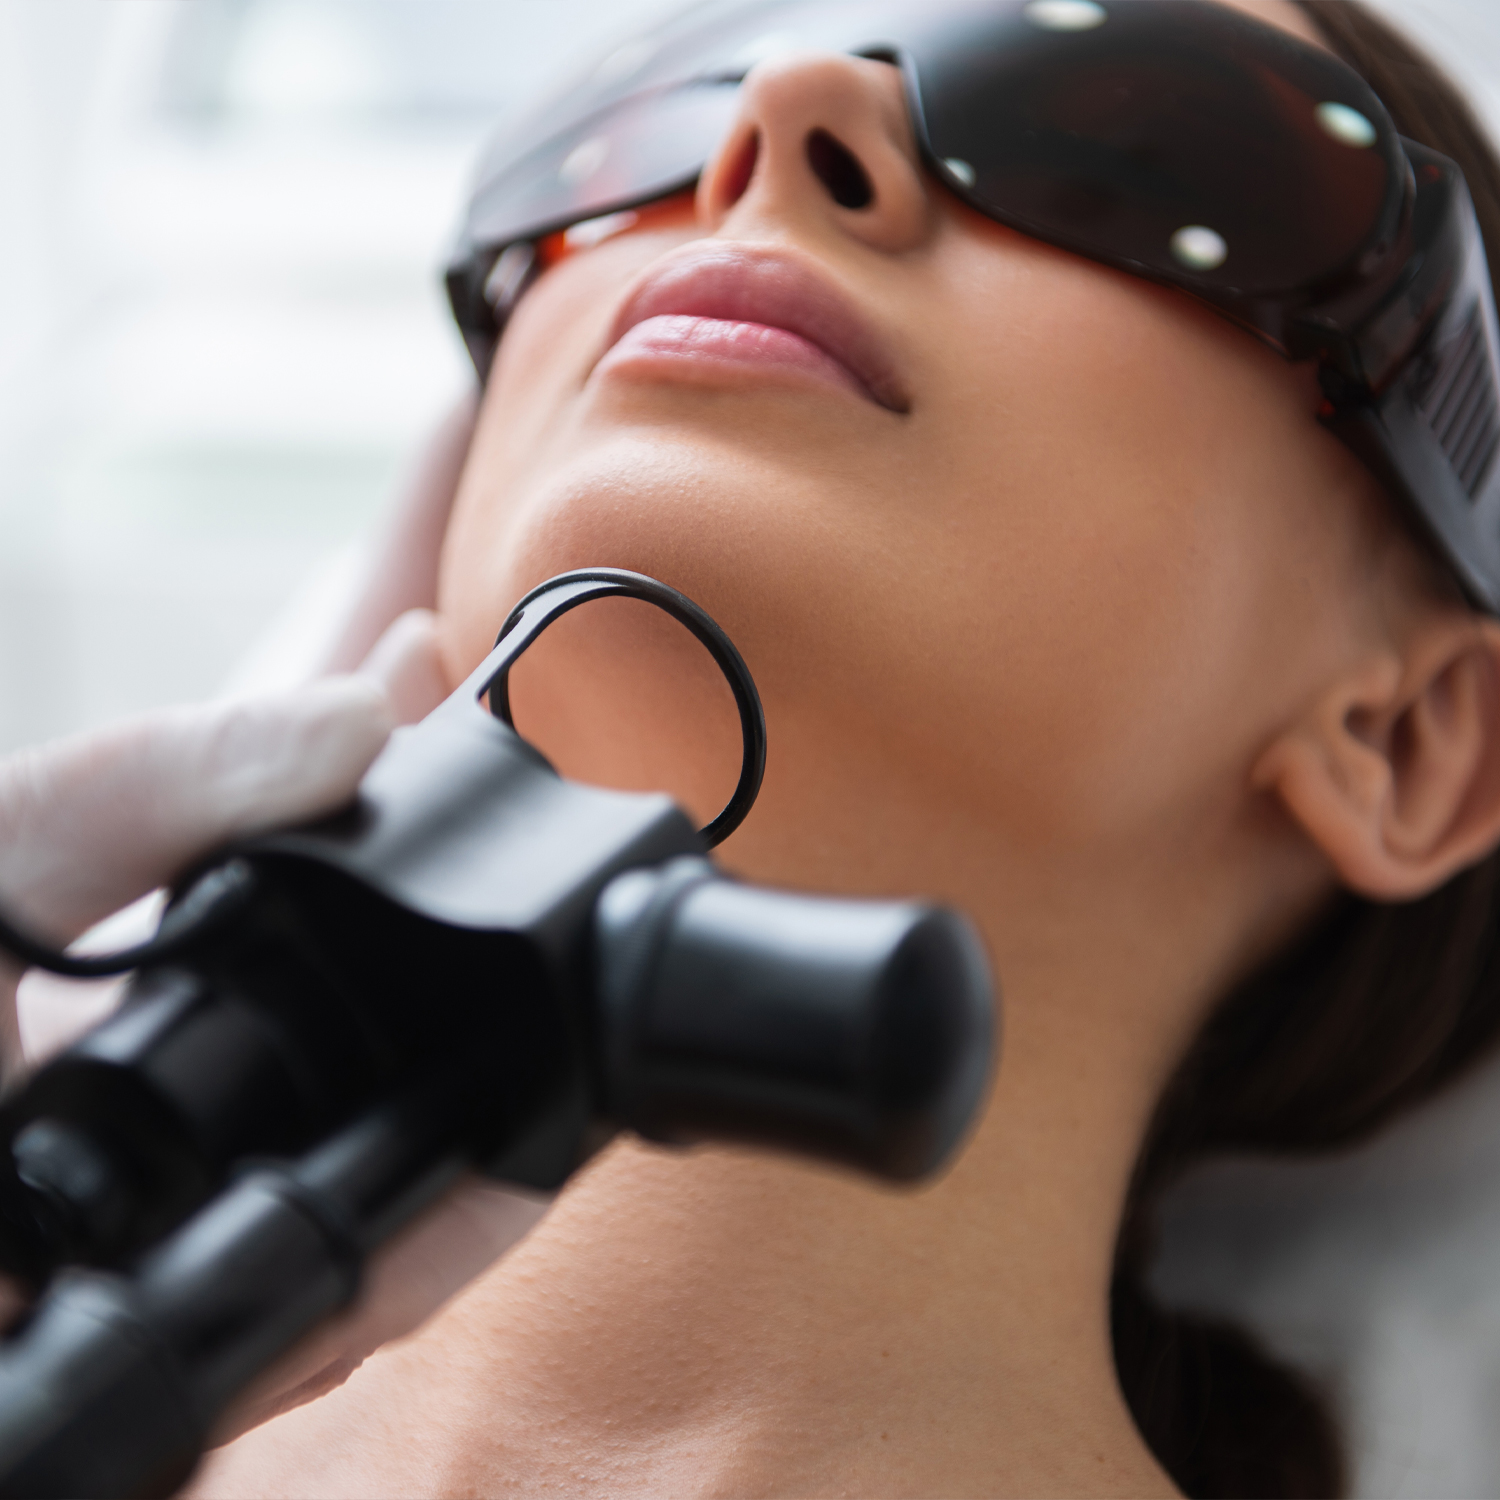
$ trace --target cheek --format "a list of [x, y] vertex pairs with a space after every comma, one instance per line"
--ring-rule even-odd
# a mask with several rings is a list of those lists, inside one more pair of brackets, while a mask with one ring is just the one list
[[1247, 768], [1277, 717], [1296, 703], [1317, 669], [1316, 645], [1329, 631], [1329, 602], [1349, 589], [1349, 538], [1360, 525], [1358, 466], [1315, 422], [1312, 380], [1210, 313], [1181, 298], [1030, 244], [1012, 256], [978, 255], [943, 279], [972, 289], [975, 310], [962, 378], [952, 381], [932, 447], [951, 456], [945, 475], [953, 516], [942, 607], [923, 621], [928, 653], [945, 664], [957, 743], [980, 743], [987, 718], [995, 784], [1025, 779], [1037, 790], [1035, 836], [1055, 840], [1072, 827], [1093, 837], [1110, 824], [1132, 838], [1144, 824], [1241, 793]]

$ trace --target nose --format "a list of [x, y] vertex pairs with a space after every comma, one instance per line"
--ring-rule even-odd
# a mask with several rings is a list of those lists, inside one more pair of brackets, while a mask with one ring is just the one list
[[753, 67], [743, 83], [740, 115], [699, 181], [699, 218], [713, 230], [755, 223], [794, 224], [815, 231], [833, 229], [878, 250], [897, 252], [913, 248], [928, 234], [932, 214], [898, 70], [889, 64], [838, 54], [806, 53], [772, 59]]

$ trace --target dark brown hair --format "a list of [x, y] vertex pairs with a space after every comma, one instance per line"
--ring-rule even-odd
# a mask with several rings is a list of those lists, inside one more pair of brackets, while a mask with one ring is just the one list
[[[1166, 1311], [1145, 1290], [1155, 1214], [1162, 1193], [1193, 1162], [1220, 1151], [1306, 1153], [1351, 1145], [1439, 1090], [1487, 1052], [1500, 1034], [1500, 855], [1494, 855], [1416, 903], [1389, 906], [1347, 896], [1309, 935], [1230, 993], [1195, 1040], [1161, 1098], [1137, 1166], [1118, 1245], [1111, 1299], [1115, 1359], [1123, 1390], [1145, 1439], [1176, 1484], [1190, 1497], [1329, 1497], [1344, 1493], [1346, 1472], [1336, 1425], [1316, 1389], [1229, 1323]], [[1385, 103], [1401, 133], [1456, 160], [1467, 179], [1493, 269], [1500, 246], [1500, 162], [1468, 105], [1433, 62], [1356, 0], [1296, 0], [1335, 51], [1367, 80]]]

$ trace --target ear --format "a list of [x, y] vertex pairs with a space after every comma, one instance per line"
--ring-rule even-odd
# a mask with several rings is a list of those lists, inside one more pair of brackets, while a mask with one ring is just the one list
[[1427, 894], [1500, 843], [1500, 623], [1453, 611], [1419, 625], [1404, 652], [1384, 651], [1369, 657], [1333, 685], [1261, 755], [1252, 775], [1255, 786], [1273, 793], [1354, 892], [1379, 900], [1409, 900]]

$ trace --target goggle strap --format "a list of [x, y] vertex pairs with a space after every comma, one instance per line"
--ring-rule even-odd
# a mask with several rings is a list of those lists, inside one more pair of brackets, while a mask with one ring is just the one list
[[1328, 371], [1323, 387], [1331, 395], [1319, 417], [1323, 424], [1380, 477], [1438, 549], [1439, 555], [1457, 574], [1472, 602], [1489, 613], [1500, 613], [1500, 429], [1500, 364], [1494, 315], [1484, 297], [1458, 300], [1424, 354], [1412, 360], [1396, 381], [1376, 400]]

